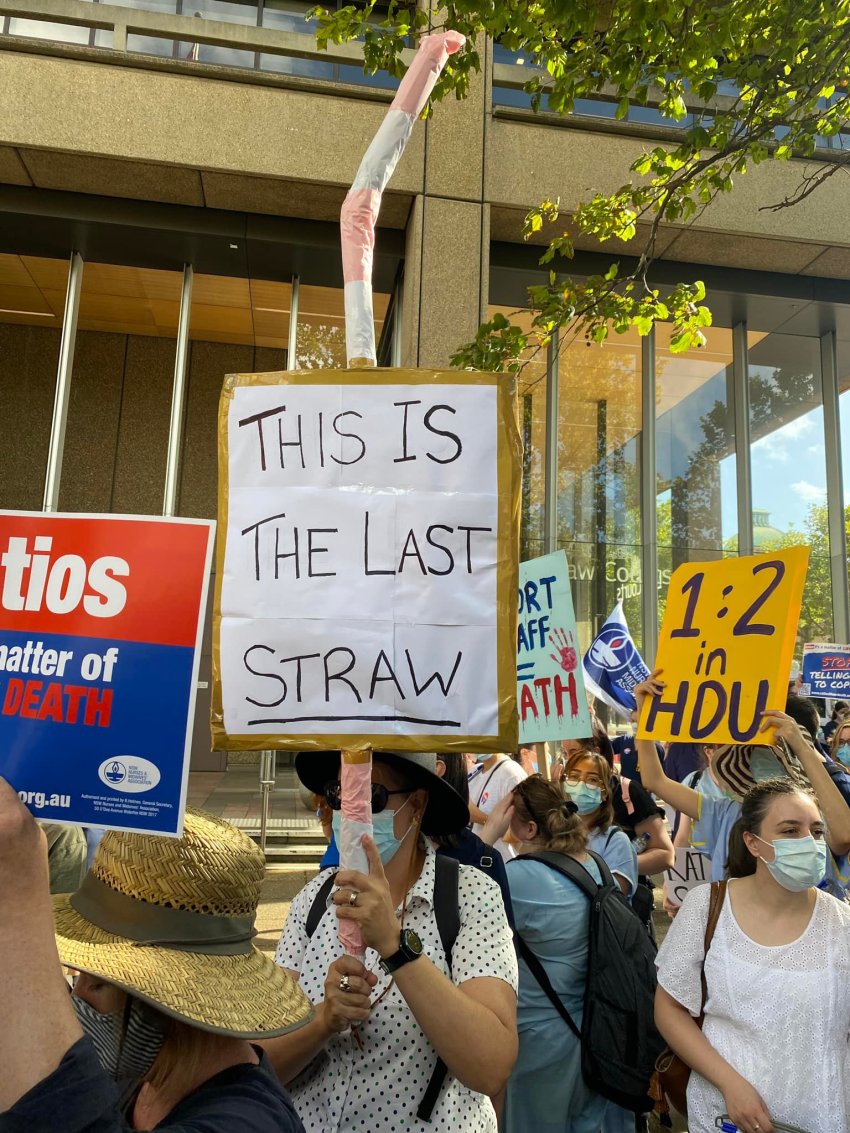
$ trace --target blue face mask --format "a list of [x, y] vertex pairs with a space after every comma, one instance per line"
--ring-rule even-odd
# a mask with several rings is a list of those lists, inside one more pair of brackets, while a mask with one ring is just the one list
[[756, 783], [760, 783], [768, 779], [779, 778], [787, 778], [787, 773], [776, 756], [767, 751], [756, 750], [751, 754], [750, 763], [751, 774]]
[[587, 815], [598, 809], [602, 800], [602, 791], [600, 787], [591, 787], [582, 782], [574, 784], [564, 783], [566, 790], [581, 815]]
[[836, 753], [838, 759], [844, 766], [850, 766], [850, 743], [843, 743], [838, 746]]
[[477, 764], [481, 764], [487, 761], [491, 756], [491, 754], [485, 753], [476, 753], [474, 756], [475, 761]]
[[[412, 800], [409, 798], [397, 811], [386, 809], [372, 816], [373, 829], [372, 837], [382, 862], [385, 866], [395, 855], [416, 824], [412, 824], [400, 839], [395, 836], [394, 825], [395, 816]], [[342, 811], [333, 811], [332, 824], [334, 836], [337, 846], [340, 846]]]
[[774, 861], [765, 863], [772, 876], [781, 886], [792, 892], [800, 892], [818, 885], [824, 878], [827, 862], [827, 847], [824, 839], [817, 840], [811, 835], [800, 838], [775, 839], [772, 843], [754, 835], [760, 841], [773, 846], [775, 853]]

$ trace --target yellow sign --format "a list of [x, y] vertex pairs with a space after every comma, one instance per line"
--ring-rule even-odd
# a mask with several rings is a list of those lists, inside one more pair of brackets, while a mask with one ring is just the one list
[[[645, 701], [637, 734], [644, 739], [723, 743], [755, 743], [765, 709], [784, 708], [810, 548], [799, 546], [771, 554], [686, 564], [673, 571], [655, 665], [667, 685], [663, 696]], [[771, 742], [771, 734], [764, 733], [764, 742]]]

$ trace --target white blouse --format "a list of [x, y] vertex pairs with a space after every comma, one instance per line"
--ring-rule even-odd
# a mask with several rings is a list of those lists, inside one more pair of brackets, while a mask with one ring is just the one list
[[[466, 1088], [449, 1074], [428, 1125], [415, 1116], [438, 1058], [395, 984], [358, 1030], [362, 1051], [349, 1031], [333, 1036], [315, 1059], [288, 1086], [306, 1131], [384, 1133], [418, 1129], [459, 1133], [496, 1133], [497, 1123], [491, 1100]], [[458, 986], [476, 977], [496, 977], [517, 990], [516, 957], [499, 887], [479, 870], [461, 864], [459, 875], [460, 928], [452, 952], [452, 982]], [[304, 924], [315, 897], [328, 873], [324, 871], [301, 891], [294, 900], [277, 949], [276, 962], [300, 974], [300, 984], [314, 1005], [324, 1000], [324, 981], [330, 964], [342, 955], [337, 933], [338, 920], [331, 912], [324, 915], [311, 940], [307, 937]], [[448, 974], [433, 907], [435, 855], [429, 844], [422, 873], [408, 895], [405, 925], [419, 934], [426, 954], [441, 972]], [[368, 949], [365, 966], [379, 977], [371, 996], [375, 1002], [391, 981], [379, 966], [377, 953]]]
[[[850, 1076], [848, 1064], [848, 1032], [850, 1028], [850, 906], [819, 890], [809, 926], [797, 940], [782, 946], [757, 945], [738, 925], [727, 895], [705, 963], [708, 994], [703, 1032], [714, 1048], [760, 1093], [773, 1120], [796, 1126], [810, 1133], [850, 1133]], [[673, 922], [657, 958], [659, 984], [695, 1018], [699, 1015], [701, 999], [700, 973], [710, 888], [707, 884], [691, 891]], [[726, 1111], [721, 1092], [694, 1072], [688, 1087], [689, 1133], [715, 1133], [715, 1118]]]

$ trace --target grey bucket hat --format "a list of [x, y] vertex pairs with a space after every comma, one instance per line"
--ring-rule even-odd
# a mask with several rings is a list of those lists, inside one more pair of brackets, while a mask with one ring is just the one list
[[[436, 773], [436, 753], [375, 751], [372, 758], [396, 768], [413, 784], [428, 791], [428, 800], [422, 822], [422, 832], [430, 836], [442, 836], [457, 833], [470, 822], [468, 805], [449, 784]], [[299, 779], [306, 788], [317, 795], [323, 795], [327, 784], [340, 778], [340, 751], [301, 751], [295, 756], [295, 768]]]

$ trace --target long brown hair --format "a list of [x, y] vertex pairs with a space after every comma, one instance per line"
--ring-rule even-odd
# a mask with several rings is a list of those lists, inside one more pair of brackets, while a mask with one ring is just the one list
[[734, 878], [751, 876], [756, 873], [757, 861], [744, 842], [744, 833], [759, 834], [770, 807], [777, 798], [798, 793], [817, 802], [814, 792], [805, 790], [787, 778], [774, 778], [760, 782], [749, 791], [743, 799], [741, 813], [730, 832], [728, 844], [727, 875]]
[[513, 803], [517, 817], [524, 822], [535, 822], [546, 849], [573, 855], [584, 853], [587, 845], [588, 833], [574, 805], [566, 799], [558, 786], [537, 774], [524, 779], [513, 790]]
[[588, 827], [591, 830], [605, 831], [614, 823], [614, 817], [612, 795], [612, 774], [609, 764], [603, 755], [591, 750], [574, 753], [567, 761], [563, 776], [563, 781], [578, 763], [584, 760], [592, 760], [595, 766], [597, 774], [602, 781], [602, 788], [604, 796]]

